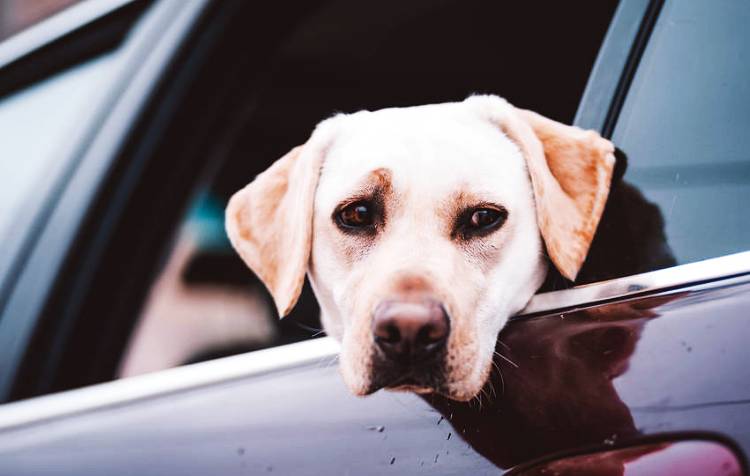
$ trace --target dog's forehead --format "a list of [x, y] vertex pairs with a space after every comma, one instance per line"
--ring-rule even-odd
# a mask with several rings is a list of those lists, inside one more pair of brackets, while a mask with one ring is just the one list
[[463, 191], [477, 191], [488, 198], [511, 199], [519, 183], [527, 179], [524, 162], [516, 146], [495, 125], [458, 103], [383, 110], [374, 112], [363, 112], [336, 118], [338, 129], [323, 166], [317, 200], [326, 206], [334, 205], [353, 191], [377, 171], [386, 170], [394, 191], [409, 191], [424, 198], [429, 197], [440, 200], [447, 194]]

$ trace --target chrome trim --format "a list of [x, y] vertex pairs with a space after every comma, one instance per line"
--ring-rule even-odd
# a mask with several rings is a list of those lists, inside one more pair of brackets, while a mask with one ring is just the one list
[[[330, 337], [316, 339], [180, 367], [64, 392], [7, 404], [0, 406], [0, 432], [18, 429], [23, 427], [173, 393], [270, 373], [275, 371], [312, 364], [329, 365], [334, 362], [340, 348], [338, 343]], [[519, 316], [585, 305], [647, 292], [651, 292], [735, 276], [750, 274], [750, 251], [641, 274], [563, 290], [535, 295]]]
[[88, 0], [69, 7], [15, 34], [0, 42], [0, 69], [24, 56], [100, 18], [109, 14], [134, 1], [135, 0]]
[[0, 406], [0, 431], [5, 431], [132, 402], [148, 399], [162, 395], [260, 375], [287, 368], [313, 364], [330, 365], [339, 351], [339, 344], [330, 337], [325, 337], [189, 365], [59, 393], [7, 404]]
[[679, 286], [683, 286], [730, 276], [750, 273], [750, 251], [748, 251], [681, 265], [645, 273], [574, 287], [570, 289], [537, 294], [530, 301], [518, 317], [561, 309], [584, 305], [588, 306], [604, 301]]

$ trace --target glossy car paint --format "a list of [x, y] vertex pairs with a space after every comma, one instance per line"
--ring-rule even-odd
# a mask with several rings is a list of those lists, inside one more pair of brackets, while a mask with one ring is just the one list
[[642, 475], [719, 476], [737, 476], [744, 474], [742, 463], [730, 448], [719, 442], [710, 440], [692, 439], [682, 440], [678, 439], [674, 441], [668, 440], [646, 444], [606, 450], [553, 459], [531, 467], [522, 466], [514, 469], [509, 475], [518, 476], [549, 476], [614, 475], [625, 474]]
[[[737, 443], [746, 454], [750, 447], [750, 349], [746, 341], [747, 309], [750, 304], [750, 276], [744, 276], [615, 301], [609, 304], [513, 320], [500, 336], [492, 381], [481, 400], [463, 404], [439, 398], [381, 392], [363, 399], [348, 395], [331, 359], [274, 372], [176, 392], [7, 429], [0, 433], [0, 474], [28, 475], [97, 474], [305, 474], [491, 474], [543, 455], [584, 445], [616, 445], [644, 435], [697, 430], [718, 433]], [[4, 411], [18, 410], [11, 403]]]

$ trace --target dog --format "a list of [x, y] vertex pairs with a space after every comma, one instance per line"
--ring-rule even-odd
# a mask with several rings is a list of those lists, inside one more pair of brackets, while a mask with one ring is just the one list
[[321, 321], [326, 333], [341, 342], [340, 367], [344, 381], [354, 395], [367, 395], [381, 388], [426, 394], [433, 392], [458, 401], [469, 401], [480, 392], [490, 372], [497, 335], [509, 317], [521, 311], [545, 279], [549, 260], [566, 279], [574, 280], [584, 261], [606, 203], [615, 161], [613, 145], [594, 131], [585, 131], [515, 107], [498, 96], [482, 95], [459, 102], [338, 114], [319, 123], [306, 143], [290, 151], [231, 198], [226, 209], [226, 230], [234, 249], [269, 289], [281, 317], [289, 313], [298, 299], [306, 274], [321, 308]]

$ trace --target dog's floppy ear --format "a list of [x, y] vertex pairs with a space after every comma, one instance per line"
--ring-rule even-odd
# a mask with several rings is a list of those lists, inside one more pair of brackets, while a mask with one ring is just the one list
[[550, 258], [563, 276], [574, 281], [585, 259], [606, 203], [615, 162], [614, 147], [611, 142], [601, 137], [598, 133], [562, 124], [530, 111], [515, 108], [504, 100], [496, 97], [486, 98], [498, 108], [491, 115], [507, 136], [517, 144], [526, 161], [534, 192], [538, 224]]
[[226, 209], [225, 222], [226, 230], [232, 244], [243, 260], [256, 274], [270, 291], [280, 316], [285, 317], [297, 302], [303, 285], [311, 250], [313, 210], [314, 197], [324, 153], [323, 149], [311, 139], [307, 144], [295, 148], [278, 160], [252, 182], [232, 196]]

